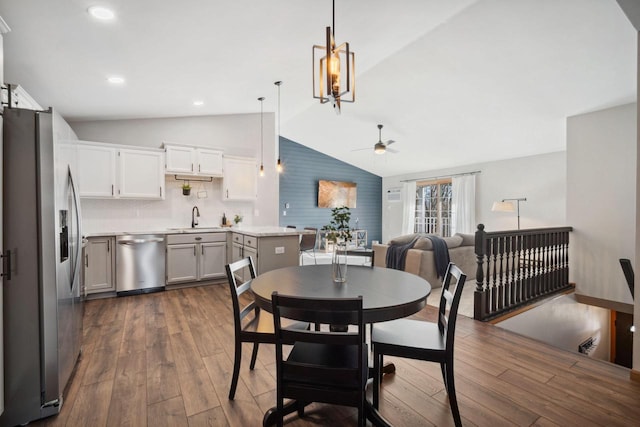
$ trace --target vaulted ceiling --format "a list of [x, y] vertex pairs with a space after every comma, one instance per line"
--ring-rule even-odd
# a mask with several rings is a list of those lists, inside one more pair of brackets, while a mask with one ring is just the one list
[[[49, 1], [27, 0], [0, 0], [0, 14], [12, 30], [4, 37], [5, 81], [20, 84], [42, 104], [55, 106], [67, 120], [85, 120], [250, 113], [259, 111], [258, 96], [266, 96], [265, 111], [276, 111], [276, 80], [281, 80], [281, 133], [285, 137], [382, 176], [565, 150], [565, 117], [636, 101], [637, 34], [615, 0], [404, 0], [336, 0], [336, 41], [348, 41], [356, 54], [356, 103], [343, 105], [341, 116], [312, 98], [311, 45], [324, 43], [324, 27], [332, 25], [330, 0], [240, 0], [223, 2], [210, 0], [106, 0], [100, 3], [114, 9], [118, 18], [111, 22], [96, 22], [86, 11], [96, 0]], [[377, 123], [384, 124], [382, 139], [396, 139], [397, 154], [374, 155], [373, 146], [378, 139]], [[120, 88], [109, 85], [105, 78], [110, 75], [121, 75], [127, 80]], [[192, 105], [196, 98], [205, 102], [201, 107]]]

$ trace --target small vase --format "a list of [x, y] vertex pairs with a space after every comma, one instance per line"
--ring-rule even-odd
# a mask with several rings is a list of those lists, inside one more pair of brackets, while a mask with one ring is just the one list
[[334, 248], [332, 259], [332, 277], [334, 282], [341, 283], [346, 281], [347, 273], [347, 266], [346, 243], [335, 243]]
[[190, 194], [191, 190], [189, 187], [188, 189], [184, 188], [182, 190], [184, 196], [189, 196]]

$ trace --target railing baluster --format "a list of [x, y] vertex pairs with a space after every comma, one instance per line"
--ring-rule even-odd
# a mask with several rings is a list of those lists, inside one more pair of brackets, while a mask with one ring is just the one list
[[474, 298], [474, 319], [485, 320], [544, 296], [569, 287], [568, 254], [570, 227], [562, 227], [499, 232], [486, 232], [483, 225], [479, 223], [475, 238], [476, 263], [476, 286]]

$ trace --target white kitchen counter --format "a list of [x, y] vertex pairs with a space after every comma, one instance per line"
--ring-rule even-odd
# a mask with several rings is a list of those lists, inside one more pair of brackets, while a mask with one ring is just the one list
[[158, 230], [145, 230], [133, 231], [129, 230], [117, 231], [95, 232], [85, 234], [84, 237], [98, 237], [107, 236], [130, 235], [155, 234], [172, 234], [195, 233], [225, 233], [229, 232], [238, 233], [255, 237], [271, 237], [310, 234], [314, 234], [312, 230], [295, 229], [273, 226], [251, 226], [229, 227], [208, 227], [204, 226], [193, 228], [169, 228]]

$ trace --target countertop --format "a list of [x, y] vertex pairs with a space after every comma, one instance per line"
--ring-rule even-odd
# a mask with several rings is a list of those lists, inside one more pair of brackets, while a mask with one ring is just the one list
[[277, 237], [294, 235], [311, 234], [315, 232], [301, 229], [295, 229], [273, 226], [251, 226], [229, 227], [208, 227], [204, 226], [193, 228], [188, 227], [182, 228], [167, 228], [158, 230], [118, 231], [94, 232], [84, 234], [84, 237], [98, 237], [128, 235], [174, 234], [197, 233], [227, 233], [229, 232], [238, 233], [255, 237]]

